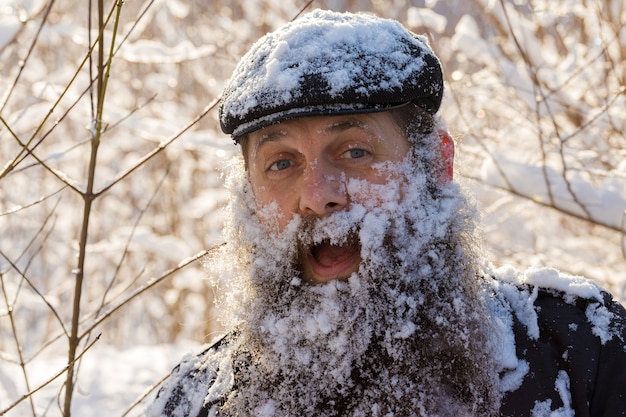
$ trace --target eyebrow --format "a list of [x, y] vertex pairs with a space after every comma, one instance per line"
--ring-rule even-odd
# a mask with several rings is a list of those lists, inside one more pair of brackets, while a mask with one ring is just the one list
[[333, 133], [338, 133], [343, 132], [352, 128], [358, 128], [364, 131], [368, 132], [368, 124], [364, 123], [359, 120], [351, 119], [347, 119], [331, 124], [324, 129], [324, 132]]
[[253, 156], [257, 154], [260, 147], [264, 144], [268, 142], [272, 142], [277, 141], [283, 137], [287, 136], [287, 132], [284, 130], [273, 130], [268, 133], [264, 133], [259, 139], [252, 149], [253, 153]]

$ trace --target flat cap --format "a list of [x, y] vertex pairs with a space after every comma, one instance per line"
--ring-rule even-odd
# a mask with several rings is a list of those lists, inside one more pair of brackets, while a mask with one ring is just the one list
[[223, 93], [219, 109], [220, 124], [224, 133], [232, 135], [235, 140], [245, 134], [284, 120], [302, 116], [381, 111], [413, 102], [432, 115], [438, 111], [443, 95], [443, 77], [439, 61], [428, 45], [426, 39], [409, 31], [396, 21], [365, 14], [341, 13], [316, 9], [260, 38], [241, 59]]

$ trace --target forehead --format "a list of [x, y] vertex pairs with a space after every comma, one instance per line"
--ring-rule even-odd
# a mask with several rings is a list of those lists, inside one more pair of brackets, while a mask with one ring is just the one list
[[251, 134], [253, 142], [262, 142], [278, 140], [288, 138], [299, 132], [304, 133], [320, 135], [331, 135], [343, 132], [352, 128], [356, 128], [367, 132], [371, 130], [370, 125], [365, 118], [340, 116], [314, 116], [288, 120], [265, 128]]
[[250, 133], [242, 143], [244, 151], [248, 148], [254, 149], [267, 142], [282, 141], [289, 141], [303, 135], [333, 136], [354, 129], [372, 137], [377, 137], [386, 133], [390, 133], [389, 130], [398, 130], [398, 125], [388, 112], [325, 116], [306, 116], [286, 120]]

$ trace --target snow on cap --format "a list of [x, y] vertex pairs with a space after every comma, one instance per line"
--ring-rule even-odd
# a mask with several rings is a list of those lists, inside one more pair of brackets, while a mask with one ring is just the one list
[[224, 133], [232, 135], [235, 140], [245, 134], [287, 119], [304, 116], [383, 111], [413, 102], [431, 114], [438, 112], [443, 93], [443, 78], [440, 64], [424, 37], [413, 34], [396, 21], [368, 15], [315, 10], [292, 22], [288, 23], [259, 39], [241, 59], [224, 91], [219, 110], [220, 125]]

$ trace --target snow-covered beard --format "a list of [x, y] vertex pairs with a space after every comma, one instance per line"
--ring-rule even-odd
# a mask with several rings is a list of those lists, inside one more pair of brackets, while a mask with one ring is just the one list
[[[233, 170], [230, 179], [232, 217], [226, 228], [228, 244], [218, 258], [232, 274], [220, 305], [231, 313], [232, 325], [238, 329], [233, 349], [236, 388], [227, 399], [221, 415], [288, 416], [308, 415], [331, 416], [497, 416], [498, 395], [486, 314], [481, 300], [479, 274], [481, 258], [473, 241], [475, 214], [456, 184], [438, 185], [428, 178], [419, 157], [408, 157], [402, 166], [380, 167], [403, 175], [390, 175], [390, 182], [382, 186], [352, 180], [344, 183], [352, 202], [349, 208], [322, 219], [303, 219], [297, 216], [280, 233], [272, 223], [272, 216], [277, 216], [276, 206], [257, 209], [245, 175]], [[298, 260], [300, 247], [328, 239], [336, 244], [357, 242], [362, 249], [359, 271], [346, 280], [311, 286], [302, 279]]]

